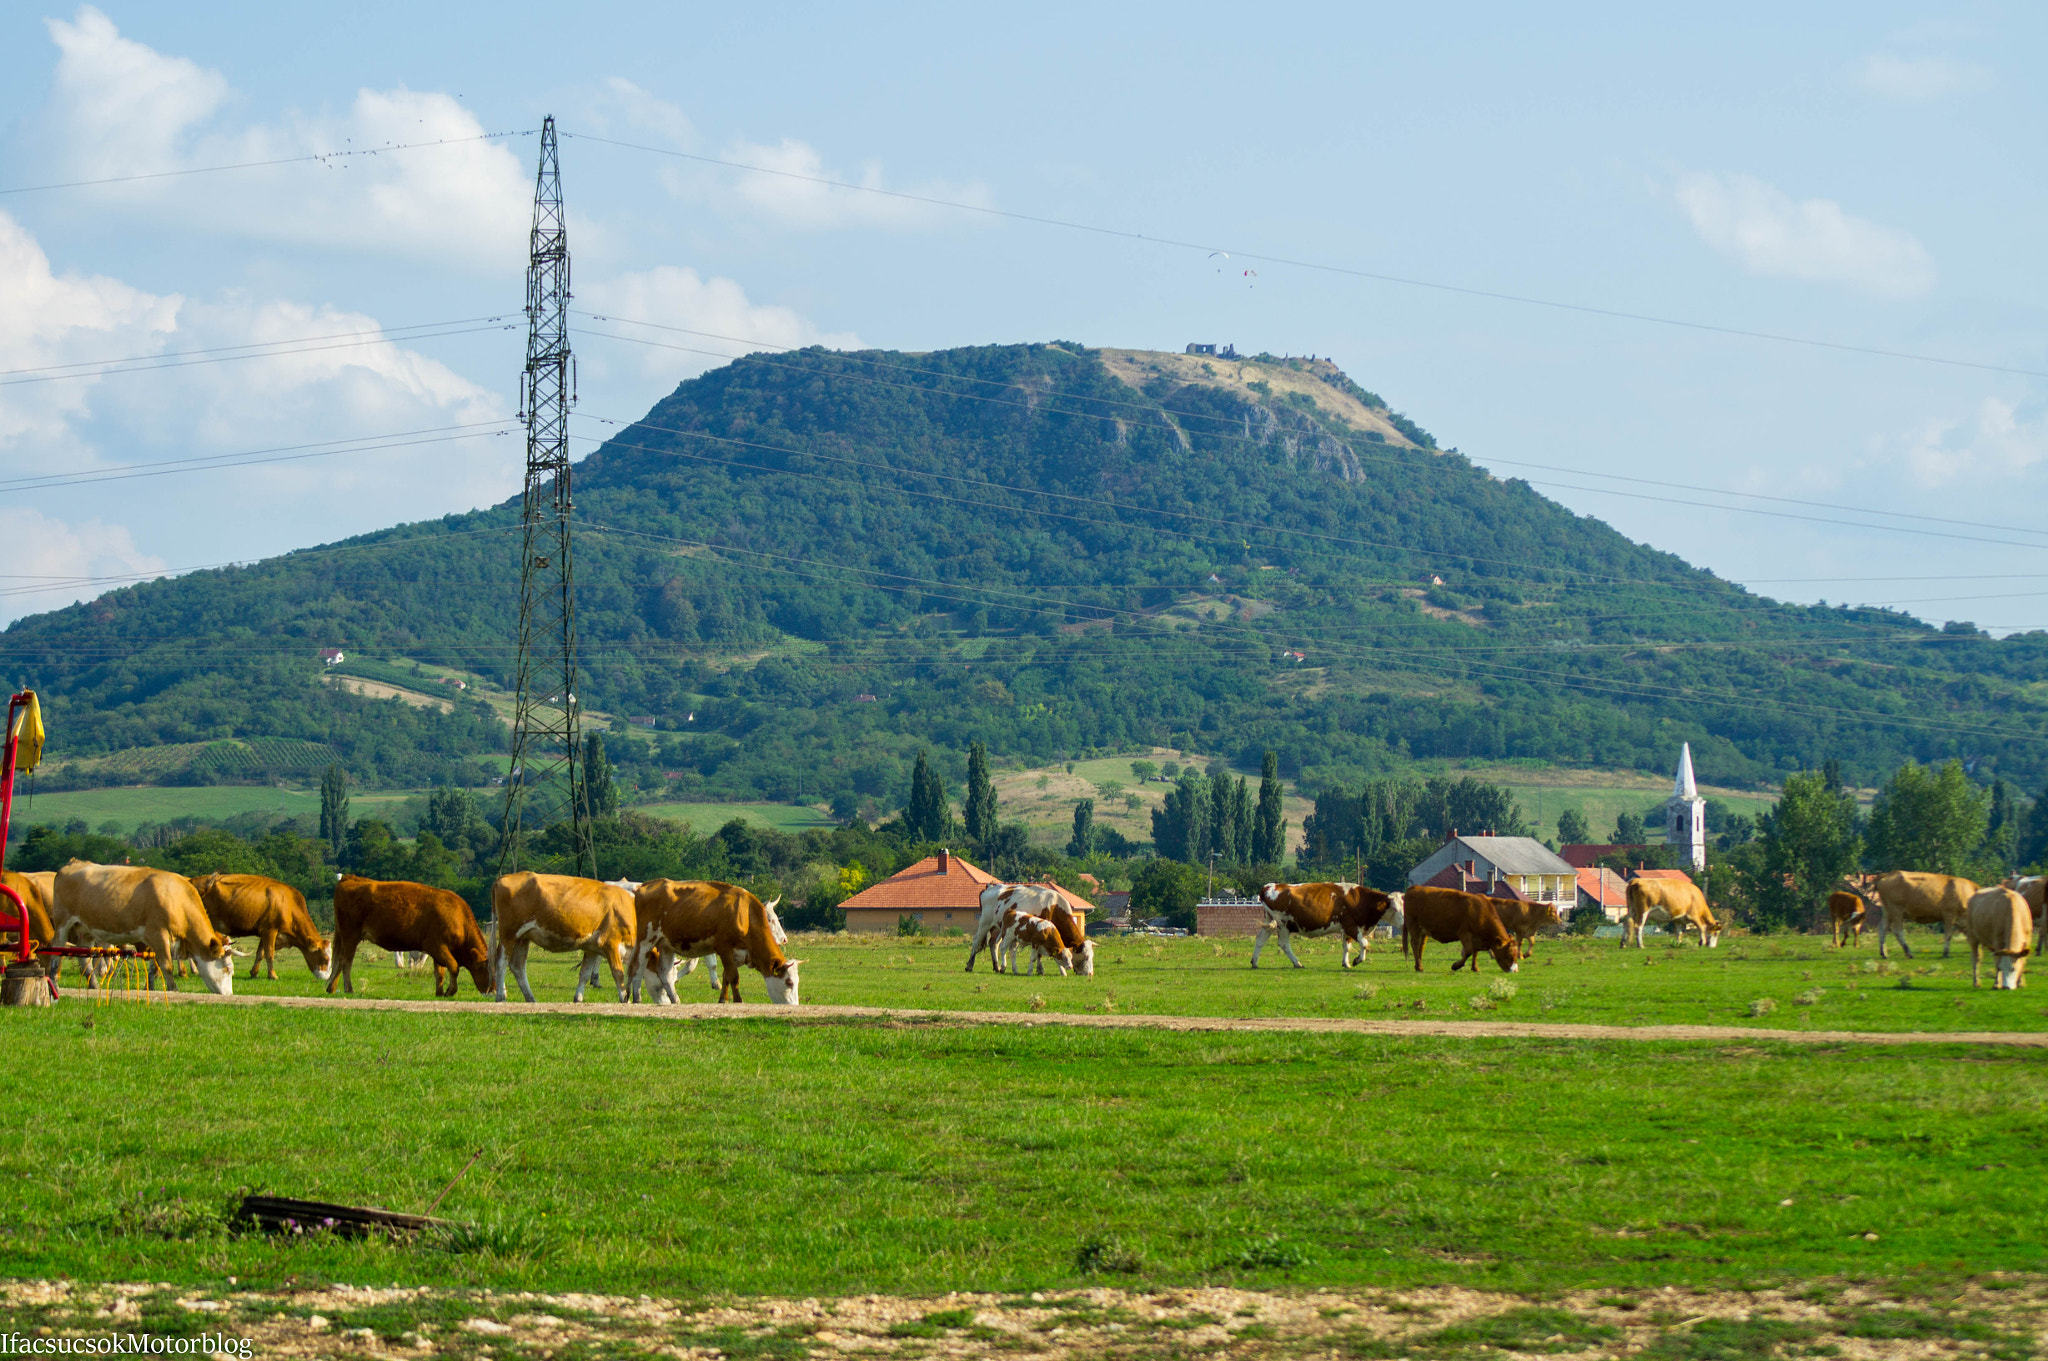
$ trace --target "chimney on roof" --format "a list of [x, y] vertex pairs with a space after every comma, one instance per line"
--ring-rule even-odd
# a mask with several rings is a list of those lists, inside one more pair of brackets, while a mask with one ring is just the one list
[[938, 873], [945, 874], [950, 874], [950, 852], [943, 847], [938, 854]]

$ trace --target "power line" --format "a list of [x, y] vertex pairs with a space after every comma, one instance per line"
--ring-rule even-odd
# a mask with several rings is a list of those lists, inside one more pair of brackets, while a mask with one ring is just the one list
[[362, 337], [372, 340], [410, 338], [401, 333], [486, 322], [501, 322], [505, 317], [500, 316], [478, 317], [392, 327], [379, 326], [369, 332], [362, 330], [233, 345], [73, 362], [0, 371], [0, 378], [40, 374], [61, 374], [65, 371], [84, 368], [111, 368], [121, 365], [152, 363], [162, 360]]
[[212, 355], [172, 361], [135, 364], [95, 372], [49, 373], [0, 381], [0, 387], [75, 379], [160, 371], [200, 365], [303, 354], [387, 344], [409, 343], [430, 339], [512, 329], [508, 324], [462, 327], [402, 336], [381, 336], [319, 344], [299, 344], [252, 353]]
[[1249, 251], [1214, 242], [1205, 243], [923, 195], [586, 134], [564, 132], [563, 136], [731, 169], [986, 216], [1182, 250], [1226, 255], [1233, 258], [1457, 295], [1738, 338], [2011, 375], [2048, 378], [2048, 371], [2038, 370], [1742, 328], [1454, 284], [1307, 259]]
[[406, 432], [391, 436], [370, 436], [352, 440], [320, 442], [241, 453], [195, 456], [188, 458], [10, 479], [0, 479], [0, 491], [38, 491], [60, 486], [88, 484], [191, 472], [203, 472], [447, 442], [509, 433], [511, 422], [500, 420]]
[[156, 180], [247, 169], [319, 162], [329, 164], [355, 157], [380, 155], [384, 153], [489, 141], [532, 134], [533, 130], [515, 130], [422, 142], [347, 149], [272, 159], [124, 175], [85, 180], [0, 188], [1, 196]]

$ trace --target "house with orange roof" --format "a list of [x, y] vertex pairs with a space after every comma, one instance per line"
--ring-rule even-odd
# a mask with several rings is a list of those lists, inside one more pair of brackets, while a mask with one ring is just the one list
[[[952, 929], [970, 933], [979, 919], [981, 890], [989, 884], [1004, 882], [943, 849], [846, 899], [842, 905], [848, 933], [896, 933], [900, 919], [908, 917], [928, 932], [936, 934]], [[1044, 885], [1053, 888], [1084, 923], [1091, 904], [1057, 885]]]

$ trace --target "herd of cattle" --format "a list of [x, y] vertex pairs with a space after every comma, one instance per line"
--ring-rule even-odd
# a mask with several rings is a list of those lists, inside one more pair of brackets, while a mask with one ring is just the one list
[[[24, 904], [36, 945], [138, 946], [160, 962], [187, 961], [212, 992], [232, 994], [236, 938], [256, 939], [252, 968], [274, 971], [277, 946], [298, 949], [314, 975], [352, 994], [354, 958], [362, 942], [433, 963], [436, 996], [455, 997], [465, 969], [480, 992], [505, 1001], [508, 978], [531, 1003], [527, 966], [530, 949], [579, 955], [577, 1002], [608, 964], [620, 1000], [676, 1003], [676, 980], [705, 959], [720, 1000], [741, 1001], [740, 968], [758, 971], [772, 1003], [798, 1005], [801, 961], [784, 955], [787, 937], [774, 908], [741, 886], [709, 881], [608, 882], [524, 871], [502, 876], [492, 885], [493, 931], [488, 940], [465, 899], [445, 888], [343, 875], [335, 885], [335, 940], [325, 940], [296, 888], [259, 875], [216, 873], [193, 878], [146, 866], [101, 865], [74, 860], [57, 872], [0, 874]], [[1270, 937], [1298, 969], [1292, 938], [1343, 937], [1342, 968], [1362, 961], [1375, 930], [1396, 930], [1418, 973], [1429, 941], [1461, 947], [1453, 973], [1488, 953], [1508, 973], [1533, 952], [1534, 938], [1563, 928], [1556, 906], [1427, 886], [1393, 894], [1350, 883], [1274, 884], [1258, 895], [1265, 914], [1250, 957], [1253, 969]], [[1997, 989], [2023, 987], [2025, 961], [2048, 929], [2042, 876], [1985, 888], [1955, 876], [1897, 871], [1844, 881], [1829, 900], [1836, 946], [1854, 943], [1873, 919], [1882, 956], [1892, 935], [1911, 958], [1901, 929], [1908, 923], [1942, 927], [1945, 958], [1958, 931], [1970, 944], [1977, 987], [1984, 953], [1994, 955]], [[1061, 894], [1048, 886], [999, 884], [985, 886], [965, 968], [987, 949], [997, 972], [1042, 972], [1048, 959], [1064, 974], [1093, 975], [1095, 946]], [[1642, 948], [1645, 925], [1698, 933], [1702, 946], [1715, 947], [1723, 930], [1696, 884], [1680, 879], [1637, 879], [1630, 884], [1622, 945]]]

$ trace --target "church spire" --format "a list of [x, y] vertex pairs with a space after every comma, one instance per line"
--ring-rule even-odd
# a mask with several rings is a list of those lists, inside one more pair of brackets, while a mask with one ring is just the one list
[[1690, 800], [1698, 797], [1689, 742], [1683, 745], [1681, 758], [1674, 783], [1674, 798]]

